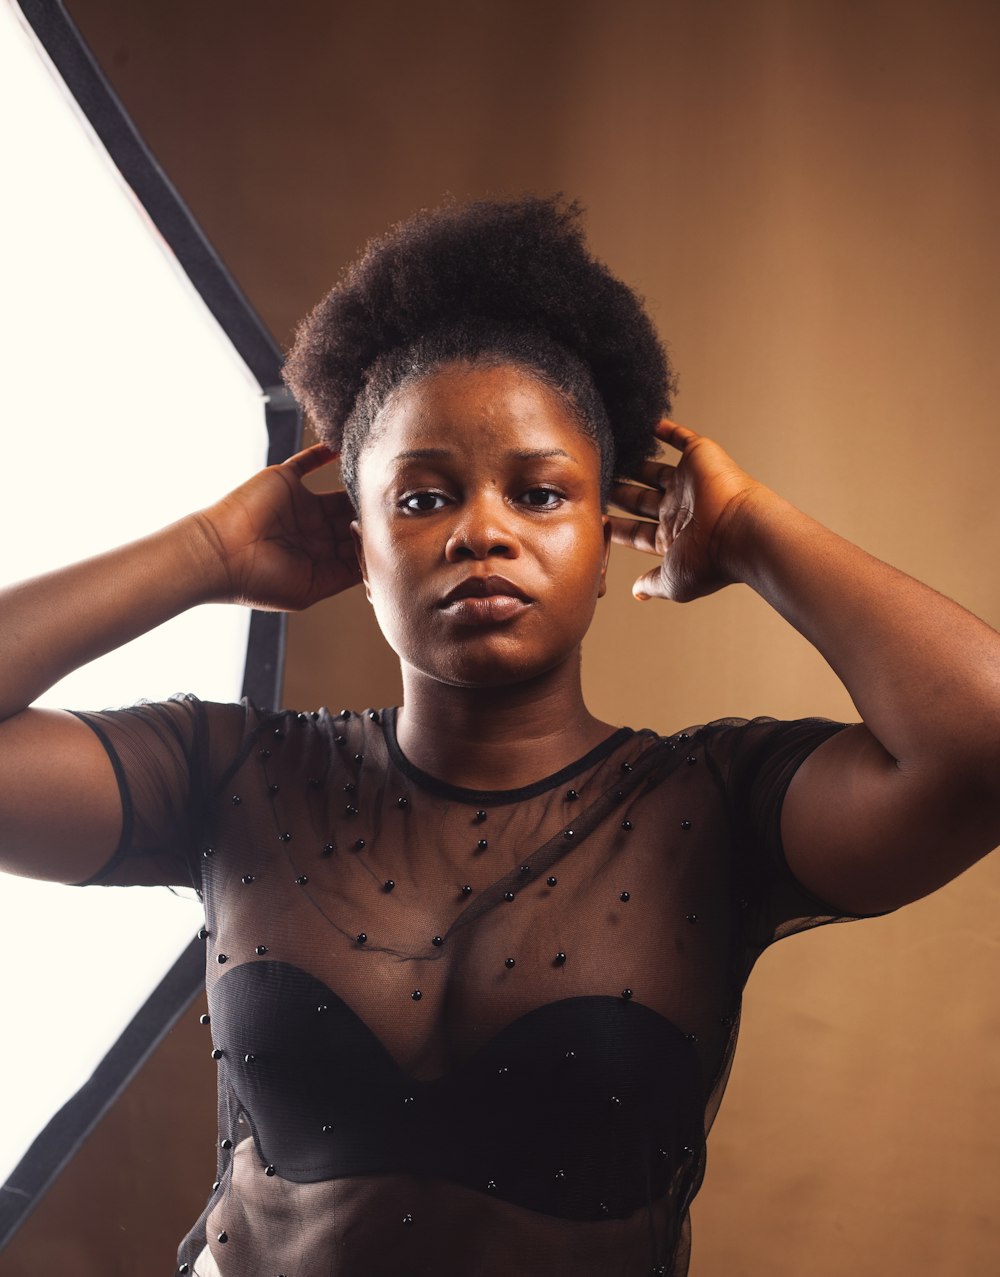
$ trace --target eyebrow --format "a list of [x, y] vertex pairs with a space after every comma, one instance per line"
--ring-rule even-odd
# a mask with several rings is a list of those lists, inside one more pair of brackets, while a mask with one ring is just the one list
[[[394, 462], [414, 460], [437, 460], [454, 458], [457, 454], [451, 450], [439, 448], [424, 448], [403, 451], [393, 458]], [[552, 449], [524, 450], [509, 450], [505, 455], [507, 459], [523, 461], [556, 457], [564, 457], [570, 460], [576, 460], [572, 455], [562, 449]]]

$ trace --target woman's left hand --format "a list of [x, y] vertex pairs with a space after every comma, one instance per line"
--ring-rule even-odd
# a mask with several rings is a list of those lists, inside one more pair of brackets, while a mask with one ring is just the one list
[[736, 515], [751, 505], [753, 497], [774, 495], [739, 468], [717, 443], [683, 426], [665, 420], [656, 427], [656, 436], [682, 453], [675, 466], [654, 459], [643, 463], [633, 481], [616, 483], [611, 493], [613, 503], [637, 518], [611, 517], [612, 541], [660, 557], [661, 563], [635, 580], [632, 594], [640, 600], [655, 597], [684, 602], [708, 595], [741, 578], [735, 566], [739, 556], [735, 554], [730, 533]]

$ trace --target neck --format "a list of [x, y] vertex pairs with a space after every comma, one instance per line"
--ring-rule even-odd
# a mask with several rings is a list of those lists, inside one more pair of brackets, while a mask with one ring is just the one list
[[493, 687], [456, 687], [436, 681], [403, 664], [404, 700], [397, 717], [397, 737], [402, 751], [413, 764], [440, 780], [471, 789], [512, 789], [533, 783], [576, 760], [605, 739], [615, 729], [588, 713], [582, 694], [578, 654], [564, 665], [526, 683]]

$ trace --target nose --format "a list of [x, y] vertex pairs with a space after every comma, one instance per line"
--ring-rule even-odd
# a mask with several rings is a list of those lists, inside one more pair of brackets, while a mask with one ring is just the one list
[[452, 562], [490, 558], [516, 558], [519, 552], [518, 540], [512, 525], [513, 515], [500, 494], [483, 494], [467, 500], [457, 507], [456, 517], [449, 533], [445, 549], [446, 559]]

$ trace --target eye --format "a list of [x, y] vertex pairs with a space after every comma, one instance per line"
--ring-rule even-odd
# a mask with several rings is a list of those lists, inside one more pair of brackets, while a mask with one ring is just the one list
[[414, 514], [432, 512], [442, 508], [445, 500], [442, 494], [430, 491], [421, 491], [410, 494], [400, 501], [400, 508], [407, 513]]
[[548, 509], [555, 508], [563, 499], [563, 494], [555, 489], [547, 487], [534, 487], [522, 494], [521, 500], [527, 505], [536, 509]]

